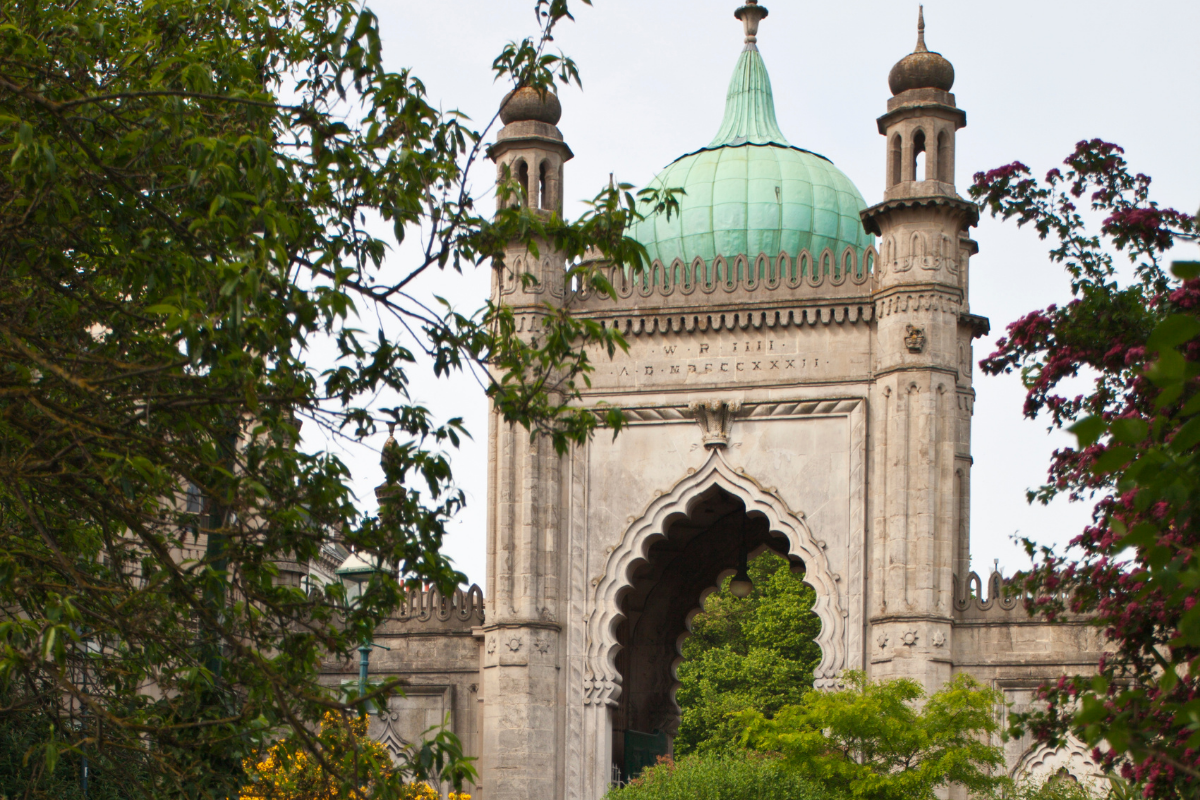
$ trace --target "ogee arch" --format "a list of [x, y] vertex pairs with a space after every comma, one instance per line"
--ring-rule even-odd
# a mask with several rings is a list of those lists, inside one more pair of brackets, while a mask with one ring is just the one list
[[672, 522], [693, 516], [694, 507], [710, 489], [721, 488], [744, 503], [746, 516], [767, 518], [771, 533], [786, 537], [789, 555], [801, 559], [806, 567], [804, 580], [816, 591], [813, 611], [821, 621], [821, 630], [816, 640], [823, 657], [814, 671], [814, 687], [825, 688], [835, 686], [846, 662], [845, 621], [835, 579], [824, 552], [800, 514], [792, 511], [776, 493], [767, 491], [751, 477], [731, 467], [718, 447], [701, 468], [677, 482], [673, 488], [653, 501], [642, 516], [629, 525], [616, 548], [609, 554], [604, 571], [596, 586], [592, 612], [588, 620], [588, 648], [584, 696], [586, 705], [617, 705], [622, 679], [615, 660], [619, 647], [617, 628], [622, 619], [621, 598], [633, 586], [636, 567], [649, 559], [650, 546], [665, 537]]

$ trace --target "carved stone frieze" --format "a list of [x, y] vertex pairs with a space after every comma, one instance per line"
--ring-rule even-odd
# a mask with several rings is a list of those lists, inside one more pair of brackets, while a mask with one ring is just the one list
[[705, 310], [702, 314], [689, 310], [673, 313], [654, 310], [634, 315], [618, 312], [579, 314], [595, 319], [625, 335], [677, 334], [716, 331], [743, 331], [825, 326], [832, 324], [853, 324], [871, 321], [876, 307], [866, 298], [859, 298], [853, 302], [834, 305], [814, 305], [801, 307], [769, 308], [758, 310], [741, 308], [725, 310]]
[[[862, 398], [832, 398], [809, 400], [794, 400], [760, 403], [740, 403], [736, 413], [737, 419], [794, 418], [831, 415], [841, 416], [852, 413], [863, 404]], [[623, 409], [629, 424], [649, 424], [669, 422], [683, 422], [695, 419], [690, 405], [643, 406]]]

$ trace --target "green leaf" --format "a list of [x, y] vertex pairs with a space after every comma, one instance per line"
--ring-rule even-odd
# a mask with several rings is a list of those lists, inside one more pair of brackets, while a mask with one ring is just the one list
[[1114, 441], [1129, 445], [1135, 445], [1144, 441], [1149, 432], [1149, 426], [1147, 422], [1141, 419], [1131, 418], [1120, 418], [1112, 421], [1110, 427]]
[[1096, 443], [1107, 428], [1105, 421], [1099, 416], [1088, 416], [1071, 425], [1068, 430], [1076, 436], [1081, 450]]
[[1134, 448], [1126, 446], [1110, 446], [1092, 463], [1092, 471], [1097, 474], [1107, 474], [1115, 472], [1128, 464], [1135, 454]]
[[1147, 341], [1146, 348], [1148, 352], [1157, 352], [1183, 344], [1200, 335], [1200, 321], [1192, 316], [1180, 314], [1174, 314], [1167, 317], [1155, 327]]
[[1173, 261], [1171, 267], [1171, 271], [1175, 276], [1185, 280], [1191, 280], [1200, 277], [1200, 261]]
[[1190, 451], [1200, 443], [1200, 417], [1193, 417], [1181, 426], [1172, 438], [1170, 444], [1171, 448], [1177, 452], [1184, 453]]
[[1160, 386], [1173, 382], [1180, 381], [1185, 377], [1186, 369], [1186, 362], [1183, 355], [1173, 349], [1160, 349], [1158, 359], [1153, 362], [1146, 371], [1147, 377]]
[[1124, 537], [1123, 541], [1129, 545], [1141, 547], [1149, 547], [1158, 541], [1159, 531], [1152, 523], [1144, 522], [1137, 525]]

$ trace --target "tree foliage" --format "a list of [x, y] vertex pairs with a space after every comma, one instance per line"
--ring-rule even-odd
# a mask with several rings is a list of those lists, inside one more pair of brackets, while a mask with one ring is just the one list
[[[1066, 611], [1092, 615], [1111, 648], [1092, 677], [1065, 678], [1042, 690], [1048, 708], [1016, 719], [1018, 730], [1030, 728], [1041, 741], [1057, 742], [1069, 731], [1094, 746], [1095, 759], [1140, 785], [1148, 798], [1200, 797], [1200, 584], [1197, 447], [1200, 443], [1200, 398], [1195, 391], [1200, 370], [1200, 267], [1180, 263], [1171, 275], [1163, 260], [1176, 242], [1196, 239], [1197, 218], [1150, 201], [1150, 177], [1131, 173], [1119, 146], [1096, 140], [1079, 143], [1062, 170], [1053, 168], [1040, 182], [1019, 162], [976, 176], [971, 192], [995, 214], [1034, 226], [1041, 237], [1055, 240], [1050, 257], [1068, 270], [1073, 298], [1068, 304], [1036, 311], [1014, 322], [982, 368], [992, 374], [1020, 369], [1027, 391], [1026, 416], [1046, 413], [1051, 425], [1075, 432], [1079, 446], [1054, 452], [1047, 483], [1030, 496], [1043, 501], [1063, 492], [1076, 499], [1097, 498], [1093, 524], [1072, 540], [1080, 555], [1068, 556], [1025, 542], [1036, 563], [1026, 580], [1031, 610], [1054, 618]], [[1092, 378], [1090, 392], [1066, 397], [1062, 382], [1077, 375]], [[1117, 266], [1121, 254], [1132, 264], [1132, 279], [1124, 280]], [[1101, 217], [1098, 233], [1087, 222], [1092, 215]]]
[[[35, 751], [56, 721], [48, 710], [26, 705], [23, 714], [7, 716], [0, 725], [0, 799], [15, 800], [40, 793], [62, 800], [133, 800], [142, 796], [136, 787], [144, 778], [146, 772], [142, 758], [137, 753], [101, 752], [94, 749], [65, 750], [49, 763], [43, 758], [30, 758], [31, 751]], [[86, 796], [82, 778], [85, 768], [88, 776]]]
[[831, 796], [867, 800], [935, 800], [938, 790], [956, 782], [973, 795], [995, 797], [1008, 786], [1002, 748], [990, 743], [1001, 727], [995, 709], [1004, 702], [1002, 694], [960, 674], [928, 698], [918, 682], [903, 678], [870, 683], [862, 672], [850, 671], [844, 674], [845, 689], [825, 691], [809, 690], [800, 704], [784, 707], [771, 720], [754, 711], [743, 714], [746, 741], [756, 749], [781, 753], [786, 767]]
[[678, 759], [664, 758], [657, 765], [648, 768], [626, 786], [614, 789], [607, 796], [607, 800], [819, 800], [826, 796], [785, 768], [777, 757], [742, 752], [738, 753], [705, 753], [689, 755]]
[[[509, 242], [560, 249], [572, 265], [589, 248], [613, 262], [636, 265], [644, 252], [622, 233], [637, 215], [625, 186], [604, 190], [581, 219], [569, 221], [509, 204], [493, 217], [477, 210], [468, 185], [490, 126], [432, 106], [417, 75], [384, 70], [378, 21], [369, 9], [346, 0], [15, 0], [0, 7], [0, 683], [8, 690], [0, 721], [42, 708], [50, 722], [28, 754], [49, 764], [68, 751], [138, 754], [147, 766], [146, 794], [224, 796], [237, 789], [240, 760], [285, 731], [312, 750], [314, 725], [346, 700], [317, 684], [321, 659], [346, 656], [401, 601], [401, 576], [449, 586], [460, 578], [439, 551], [447, 520], [463, 505], [446, 455], [464, 433], [459, 420], [439, 422], [407, 394], [422, 352], [436, 375], [472, 368], [502, 418], [551, 438], [560, 452], [604, 423], [621, 425], [572, 405], [592, 366], [587, 355], [624, 347], [619, 334], [547, 306], [540, 336], [518, 338], [510, 310], [490, 303], [464, 314], [421, 295], [419, 279], [430, 270], [465, 269], [501, 259]], [[376, 516], [358, 509], [339, 458], [299, 447], [301, 424], [360, 441], [384, 422], [396, 424], [398, 440], [384, 466], [391, 489]], [[544, 91], [579, 78], [573, 62], [548, 50], [556, 26], [570, 16], [567, 0], [535, 0], [539, 34], [504, 48], [494, 64], [497, 79]], [[340, 586], [302, 587], [281, 578], [280, 565], [310, 562], [339, 543], [398, 568], [376, 578], [349, 612]], [[372, 233], [371, 219], [386, 223], [406, 258], [384, 262], [389, 243]], [[571, 278], [611, 292], [603, 276], [586, 265], [571, 266]], [[336, 354], [324, 362], [311, 345], [322, 338]], [[392, 407], [371, 407], [379, 395], [399, 398]], [[375, 786], [384, 795], [396, 785], [381, 774]]]
[[812, 687], [814, 670], [821, 657], [815, 641], [821, 623], [812, 610], [815, 594], [800, 575], [790, 571], [787, 560], [766, 552], [747, 566], [755, 588], [750, 596], [742, 600], [730, 594], [727, 582], [706, 600], [703, 613], [694, 618], [691, 635], [683, 644], [684, 660], [678, 668], [680, 687], [676, 696], [682, 711], [681, 726], [673, 744], [677, 754], [739, 750], [740, 727], [734, 715], [749, 708], [770, 715], [786, 704], [799, 702], [806, 690]]

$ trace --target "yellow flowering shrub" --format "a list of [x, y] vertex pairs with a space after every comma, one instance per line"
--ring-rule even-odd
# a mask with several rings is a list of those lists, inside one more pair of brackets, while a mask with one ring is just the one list
[[[438, 792], [427, 782], [405, 784], [399, 796], [399, 800], [440, 800]], [[471, 795], [467, 793], [449, 792], [445, 800], [471, 800]]]
[[[251, 781], [240, 791], [239, 800], [366, 800], [371, 789], [387, 778], [399, 779], [388, 749], [367, 735], [368, 717], [359, 715], [348, 716], [332, 711], [325, 714], [316, 738], [321, 759], [297, 747], [293, 740], [284, 740], [269, 747], [256, 758], [248, 758], [242, 764]], [[396, 800], [440, 800], [439, 792], [428, 782], [414, 782], [401, 785]], [[469, 793], [450, 792], [445, 800], [472, 800]], [[321, 762], [332, 766], [338, 774], [331, 774]]]
[[[352, 800], [366, 796], [356, 787], [372, 785], [391, 771], [391, 757], [386, 748], [366, 735], [368, 717], [355, 715], [349, 716], [331, 711], [325, 713], [316, 739], [321, 759], [295, 746], [294, 742], [286, 740], [269, 747], [257, 758], [246, 759], [243, 766], [251, 781], [239, 794], [239, 800]], [[322, 760], [343, 774], [334, 776], [321, 764]]]

